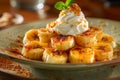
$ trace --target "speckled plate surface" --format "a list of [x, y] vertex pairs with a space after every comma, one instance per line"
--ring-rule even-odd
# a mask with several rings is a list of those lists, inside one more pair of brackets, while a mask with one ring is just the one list
[[[25, 33], [27, 31], [30, 29], [34, 28], [38, 28], [45, 27], [47, 23], [52, 21], [55, 19], [49, 19], [51, 20], [40, 21], [26, 24], [14, 26], [4, 30], [0, 31], [0, 55], [4, 57], [6, 57], [14, 61], [16, 61], [26, 65], [29, 65], [31, 68], [32, 73], [37, 79], [44, 80], [97, 80], [95, 79], [99, 80], [106, 79], [114, 77], [119, 77], [120, 75], [120, 60], [119, 58], [111, 61], [101, 62], [94, 63], [90, 64], [56, 64], [50, 64], [44, 63], [40, 61], [31, 60], [27, 59], [20, 55], [22, 47], [22, 40]], [[117, 43], [118, 49], [117, 55], [119, 53], [120, 47], [119, 49], [120, 42], [120, 22], [116, 21], [108, 20], [104, 19], [88, 18], [87, 18], [90, 26], [95, 26], [100, 28], [105, 31], [104, 32], [109, 34], [114, 37]], [[116, 56], [119, 57], [119, 56], [120, 55]]]

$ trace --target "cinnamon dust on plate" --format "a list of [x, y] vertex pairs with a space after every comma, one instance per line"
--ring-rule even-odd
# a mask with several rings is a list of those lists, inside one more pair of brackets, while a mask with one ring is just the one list
[[25, 77], [30, 77], [30, 72], [28, 67], [27, 66], [23, 66], [20, 64], [5, 58], [1, 57], [0, 58], [0, 71], [6, 72], [9, 73], [20, 76]]

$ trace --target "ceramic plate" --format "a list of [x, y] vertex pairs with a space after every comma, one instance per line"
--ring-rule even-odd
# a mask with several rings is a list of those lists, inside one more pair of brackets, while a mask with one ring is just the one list
[[[66, 70], [66, 69], [70, 70], [68, 69], [75, 70], [80, 69], [82, 70], [92, 67], [100, 66], [114, 63], [120, 63], [120, 59], [118, 57], [118, 59], [110, 61], [105, 62], [101, 62], [90, 64], [79, 64], [73, 65], [75, 64], [62, 64], [64, 65], [56, 64], [58, 65], [52, 64], [47, 64], [40, 61], [32, 60], [27, 59], [22, 56], [21, 56], [20, 52], [21, 54], [22, 44], [22, 40], [24, 36], [25, 32], [31, 29], [36, 28], [38, 29], [42, 27], [45, 27], [47, 23], [51, 22], [52, 21], [56, 19], [49, 19], [51, 20], [39, 21], [35, 22], [26, 24], [18, 25], [11, 27], [7, 29], [3, 30], [0, 31], [0, 55], [8, 58], [15, 61], [28, 65], [32, 67], [40, 68], [44, 68], [48, 67], [46, 68], [51, 69], [57, 70], [55, 69], [61, 69], [61, 68]], [[95, 26], [101, 28], [105, 33], [109, 34], [114, 37], [118, 47], [120, 43], [120, 23], [119, 21], [115, 21], [103, 19], [91, 18], [87, 18], [88, 22], [89, 20], [89, 25], [91, 26]], [[119, 55], [117, 56], [119, 57]]]

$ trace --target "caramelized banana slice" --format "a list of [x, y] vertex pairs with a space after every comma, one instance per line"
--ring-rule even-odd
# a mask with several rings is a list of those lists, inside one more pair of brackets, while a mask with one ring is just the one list
[[38, 33], [38, 29], [32, 29], [26, 32], [24, 37], [23, 40], [23, 44], [25, 44], [32, 41], [39, 41]]
[[26, 43], [23, 47], [22, 51], [22, 55], [30, 59], [34, 59], [41, 60], [42, 58], [43, 53], [44, 49], [43, 50], [42, 46], [48, 46], [45, 44], [43, 44], [38, 41], [33, 41]]
[[88, 30], [88, 31], [85, 32], [81, 34], [76, 35], [75, 38], [77, 44], [82, 47], [90, 47], [96, 44], [97, 41], [96, 36], [95, 34]]
[[114, 49], [116, 46], [116, 45], [115, 41], [113, 37], [107, 34], [104, 34], [100, 40], [97, 42], [109, 43], [111, 44]]
[[74, 38], [73, 36], [56, 36], [58, 37], [51, 38], [51, 44], [54, 49], [59, 50], [67, 50], [71, 48], [75, 45]]
[[94, 61], [94, 55], [95, 57], [94, 52], [91, 48], [74, 48], [76, 49], [72, 49], [70, 50], [69, 59], [70, 63], [93, 63]]
[[56, 21], [54, 21], [48, 24], [47, 25], [46, 27], [49, 31], [54, 32], [54, 29], [53, 28], [58, 25], [58, 22]]
[[39, 32], [38, 30], [38, 35], [41, 43], [49, 43], [50, 42], [50, 38], [55, 36], [58, 35], [54, 32], [51, 32], [45, 28], [40, 28]]
[[97, 44], [96, 44], [94, 48], [95, 54], [95, 58], [98, 62], [99, 61], [112, 60], [113, 54], [113, 49], [111, 45], [107, 43], [99, 43]]
[[97, 40], [101, 39], [103, 33], [102, 30], [99, 29], [95, 27], [90, 27], [90, 29], [85, 32], [81, 34], [76, 35], [75, 39], [77, 44], [80, 46], [85, 47], [91, 47], [97, 43]]
[[55, 49], [50, 48], [46, 48], [43, 54], [43, 57], [42, 58], [44, 62], [49, 63], [63, 64], [67, 62], [67, 58], [68, 58], [67, 54], [64, 52], [55, 51]]
[[96, 35], [96, 37], [97, 41], [101, 39], [103, 35], [103, 31], [100, 29], [96, 27], [90, 27], [90, 31]]

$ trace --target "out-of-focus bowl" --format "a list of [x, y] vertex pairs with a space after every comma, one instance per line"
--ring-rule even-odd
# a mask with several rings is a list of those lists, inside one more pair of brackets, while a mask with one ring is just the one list
[[22, 47], [22, 40], [25, 33], [27, 31], [30, 29], [34, 28], [38, 28], [45, 27], [47, 23], [48, 23], [54, 20], [54, 19], [42, 21], [35, 22], [21, 25], [19, 25], [0, 31], [0, 55], [4, 57], [6, 57], [14, 61], [16, 61], [23, 64], [27, 65], [31, 67], [32, 74], [37, 77], [36, 78], [36, 79], [43, 80], [106, 80], [109, 78], [119, 77], [120, 75], [120, 63], [119, 54], [120, 46], [119, 48], [120, 40], [120, 22], [116, 21], [107, 20], [105, 19], [87, 18], [89, 22], [89, 25], [98, 27], [102, 29], [107, 33], [111, 35], [115, 38], [118, 47], [117, 51], [118, 50], [115, 54], [117, 54], [118, 59], [112, 60], [113, 61], [98, 62], [90, 64], [68, 64], [70, 63], [64, 64], [50, 64], [39, 61], [31, 60], [25, 58], [20, 54]]
[[0, 29], [2, 29], [8, 27], [12, 25], [15, 25], [23, 23], [24, 19], [24, 17], [22, 15], [18, 14], [12, 14], [8, 12], [3, 12], [5, 13], [0, 14]]

